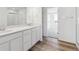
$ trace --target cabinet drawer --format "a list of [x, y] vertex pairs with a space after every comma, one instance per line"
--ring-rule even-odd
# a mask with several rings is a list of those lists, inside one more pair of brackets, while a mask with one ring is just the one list
[[27, 30], [23, 32], [23, 40], [24, 38], [23, 43], [25, 43], [31, 42], [31, 30]]
[[8, 41], [15, 38], [22, 36], [22, 33], [20, 31], [19, 33], [9, 34], [11, 35], [1, 36], [0, 39], [0, 44], [4, 42]]
[[22, 32], [17, 32], [19, 33], [15, 33], [7, 36], [11, 39], [14, 39], [20, 37], [22, 37]]

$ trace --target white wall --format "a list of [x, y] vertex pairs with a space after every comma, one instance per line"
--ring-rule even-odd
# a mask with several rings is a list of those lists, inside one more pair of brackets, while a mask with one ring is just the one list
[[19, 25], [25, 25], [26, 23], [26, 19], [27, 21], [26, 16], [26, 12], [27, 14], [26, 10], [27, 12], [26, 7], [20, 7], [17, 9], [21, 8], [20, 9], [18, 13], [17, 12], [18, 18]]
[[76, 31], [77, 35], [77, 43], [79, 43], [79, 7], [76, 8], [77, 12], [77, 23], [76, 21], [77, 25], [77, 33]]
[[42, 23], [42, 8], [40, 7], [28, 7], [27, 10], [27, 16], [26, 14], [27, 18], [27, 24], [31, 24], [32, 22], [32, 24], [41, 25]]
[[32, 7], [27, 7], [27, 9], [26, 13], [27, 11], [26, 16], [27, 22], [26, 20], [27, 24], [32, 24], [33, 20], [32, 21], [33, 17], [32, 14], [33, 16], [33, 12]]
[[40, 7], [27, 7], [29, 8], [23, 7], [25, 8], [21, 7], [18, 7], [14, 8], [16, 7], [10, 8], [4, 7], [3, 9], [1, 6], [0, 11], [0, 28], [5, 26], [6, 25], [12, 26], [13, 25], [24, 25], [28, 23], [32, 23], [36, 25], [42, 25], [42, 8]]
[[42, 8], [40, 7], [33, 7], [33, 24], [41, 25], [42, 23]]
[[6, 24], [7, 18], [7, 9], [4, 7], [0, 7], [0, 28], [6, 27], [7, 23]]
[[24, 7], [12, 7], [14, 8], [8, 7], [7, 10], [8, 11], [7, 20], [8, 23], [7, 24], [8, 26], [17, 25], [25, 25], [26, 23], [26, 8]]

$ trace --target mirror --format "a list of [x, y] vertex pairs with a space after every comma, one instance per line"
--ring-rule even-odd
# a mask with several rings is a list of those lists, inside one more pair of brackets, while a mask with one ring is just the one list
[[7, 22], [7, 26], [22, 25], [25, 25], [26, 23], [26, 7], [10, 7], [6, 8], [8, 9]]
[[7, 11], [6, 7], [0, 7], [0, 30], [5, 30], [5, 28], [7, 25], [6, 20], [7, 22]]

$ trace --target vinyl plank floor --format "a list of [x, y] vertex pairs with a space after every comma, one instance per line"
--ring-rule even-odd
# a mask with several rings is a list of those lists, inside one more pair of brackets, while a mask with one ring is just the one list
[[61, 41], [60, 41], [57, 39], [48, 37], [44, 37], [43, 40], [44, 41], [40, 41], [33, 46], [29, 51], [78, 51], [78, 49], [77, 49], [75, 44], [71, 44]]

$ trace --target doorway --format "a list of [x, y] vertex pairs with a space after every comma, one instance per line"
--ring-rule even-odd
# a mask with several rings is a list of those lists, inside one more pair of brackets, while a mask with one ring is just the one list
[[58, 34], [57, 36], [58, 30], [58, 17], [57, 12], [57, 8], [47, 8], [47, 36], [49, 37], [58, 38]]

